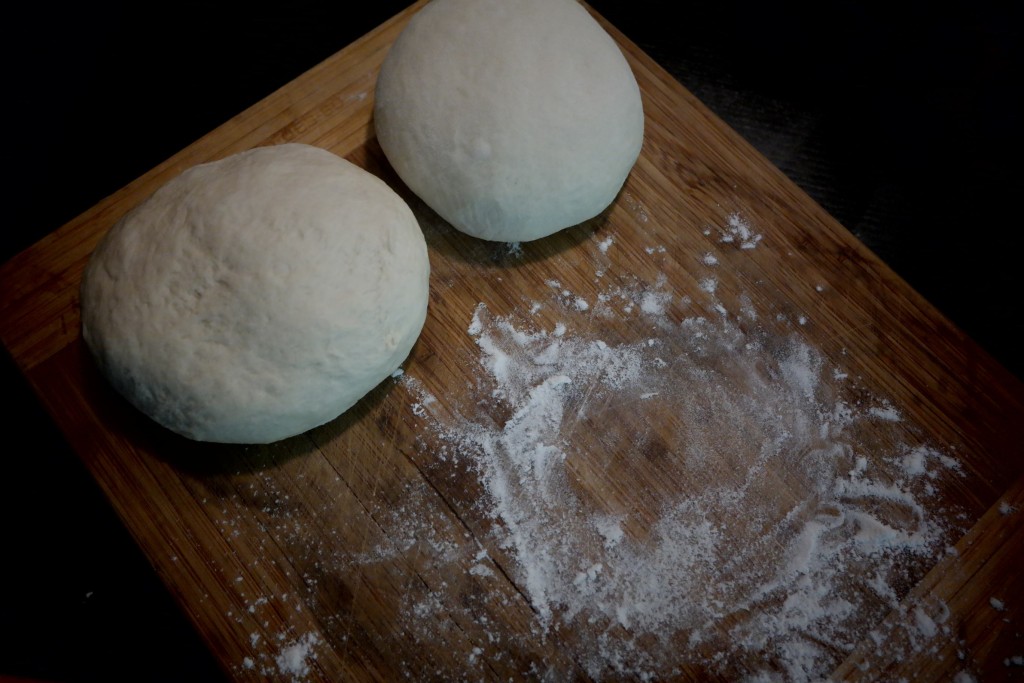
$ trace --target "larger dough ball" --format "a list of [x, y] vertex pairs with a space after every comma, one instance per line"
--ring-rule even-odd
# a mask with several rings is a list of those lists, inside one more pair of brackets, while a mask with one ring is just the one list
[[104, 375], [132, 404], [164, 426], [194, 440], [263, 444], [294, 435], [336, 418], [395, 370], [408, 355], [425, 322], [429, 267], [425, 240], [411, 209], [383, 181], [328, 151], [298, 143], [259, 148], [192, 168], [167, 183], [114, 226], [90, 258], [81, 287], [82, 335]]
[[456, 228], [477, 237], [499, 241], [524, 241], [543, 237], [596, 216], [614, 200], [641, 151], [644, 121], [638, 84], [619, 47], [576, 0], [433, 0], [413, 17], [385, 58], [376, 86], [375, 125], [380, 145], [399, 176], [422, 200]]

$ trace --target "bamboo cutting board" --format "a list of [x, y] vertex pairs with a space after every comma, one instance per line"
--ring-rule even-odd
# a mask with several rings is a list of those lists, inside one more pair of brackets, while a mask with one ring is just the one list
[[[1014, 579], [1024, 554], [1023, 387], [874, 257], [836, 222], [610, 25], [639, 80], [647, 118], [644, 151], [618, 199], [602, 216], [551, 238], [523, 245], [489, 244], [455, 233], [400, 184], [374, 141], [371, 117], [375, 71], [416, 5], [184, 150], [6, 264], [1, 271], [0, 333], [5, 346], [229, 675], [238, 680], [727, 679], [770, 673], [784, 680], [845, 679], [999, 680], [1014, 675], [1024, 649], [1016, 624], [1024, 593]], [[410, 202], [427, 236], [432, 266], [430, 312], [421, 338], [404, 367], [345, 415], [309, 433], [268, 447], [230, 447], [188, 442], [150, 423], [113, 394], [95, 370], [79, 339], [76, 288], [92, 248], [118, 218], [166, 181], [193, 165], [256, 146], [301, 141], [332, 150], [384, 178]]]

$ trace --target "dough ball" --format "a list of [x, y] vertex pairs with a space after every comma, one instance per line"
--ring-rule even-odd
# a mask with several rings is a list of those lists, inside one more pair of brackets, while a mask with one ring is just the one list
[[102, 241], [88, 262], [81, 288], [82, 330], [85, 342], [111, 384], [141, 411], [170, 429], [192, 439], [217, 442], [267, 443], [303, 432], [340, 415], [397, 368], [410, 351], [426, 321], [429, 265], [424, 237], [410, 208], [383, 181], [328, 151], [300, 143], [258, 148], [190, 169], [169, 182], [119, 221]]
[[375, 126], [380, 145], [399, 176], [422, 200], [457, 229], [480, 238], [498, 241], [525, 241], [543, 237], [596, 216], [613, 201], [640, 153], [644, 122], [638, 83], [617, 44], [576, 0], [433, 0], [414, 16], [386, 56], [376, 85]]

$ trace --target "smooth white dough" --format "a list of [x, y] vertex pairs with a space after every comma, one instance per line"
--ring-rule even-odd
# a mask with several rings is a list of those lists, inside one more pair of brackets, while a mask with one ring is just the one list
[[115, 225], [90, 257], [81, 286], [82, 335], [105, 377], [136, 407], [167, 428], [195, 440], [240, 443], [267, 443], [298, 434], [337, 417], [393, 372], [408, 355], [424, 325], [427, 307], [429, 264], [424, 236], [407, 203], [380, 179], [326, 150], [302, 144], [285, 144], [255, 149], [189, 169], [160, 188]]
[[576, 0], [433, 0], [413, 17], [387, 54], [377, 81], [374, 120], [379, 143], [396, 172], [415, 194], [457, 229], [481, 238], [498, 241], [526, 241], [543, 237], [596, 216], [614, 200], [638, 157], [643, 139], [644, 118], [638, 83], [617, 44]]

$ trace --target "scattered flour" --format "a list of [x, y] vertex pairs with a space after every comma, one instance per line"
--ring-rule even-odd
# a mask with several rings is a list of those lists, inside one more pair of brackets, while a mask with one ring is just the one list
[[667, 307], [671, 302], [671, 296], [667, 295], [663, 292], [648, 291], [643, 294], [640, 299], [639, 305], [642, 312], [652, 315], [661, 315], [665, 313]]
[[[670, 318], [669, 303], [681, 299], [660, 281], [656, 286], [606, 289], [590, 315], [616, 314], [658, 321], [656, 337], [601, 339], [589, 325], [578, 327], [577, 297], [552, 281], [553, 306], [566, 316], [553, 327], [538, 326], [533, 315], [498, 317], [480, 303], [466, 329], [477, 345], [483, 377], [474, 409], [456, 415], [426, 410], [426, 428], [478, 476], [487, 494], [479, 503], [481, 515], [496, 520], [492, 541], [515, 559], [515, 566], [505, 568], [531, 602], [541, 634], [557, 631], [592, 678], [672, 678], [684, 664], [706, 667], [729, 679], [760, 671], [764, 680], [813, 681], [825, 675], [868, 634], [866, 627], [900, 605], [901, 593], [947, 550], [952, 533], [941, 510], [933, 509], [936, 478], [959, 472], [957, 461], [926, 444], [913, 442], [900, 413], [883, 401], [865, 399], [840, 370], [795, 334], [780, 337], [750, 324], [757, 316], [734, 314], [714, 301], [715, 317]], [[919, 609], [910, 616], [918, 638], [933, 638], [940, 626]], [[725, 235], [753, 246], [761, 239], [737, 216]], [[663, 476], [658, 482], [643, 478], [630, 463], [659, 461]], [[620, 492], [603, 501], [584, 494], [588, 484]], [[422, 405], [440, 403], [410, 380]], [[488, 565], [474, 564], [470, 572], [490, 571]], [[584, 437], [600, 432], [599, 443]]]
[[888, 404], [871, 408], [870, 411], [873, 416], [877, 418], [894, 422], [898, 422], [902, 419], [900, 413], [892, 406]]
[[935, 636], [938, 631], [938, 627], [932, 618], [924, 611], [922, 607], [918, 606], [914, 610], [913, 614], [916, 627], [925, 638], [931, 638]]
[[720, 242], [726, 244], [737, 244], [740, 248], [745, 250], [754, 249], [763, 238], [762, 234], [753, 232], [748, 221], [737, 213], [733, 213], [728, 217], [726, 227], [720, 230]]
[[[526, 302], [522, 310], [499, 316], [481, 302], [465, 324], [480, 370], [468, 398], [455, 406], [426, 390], [412, 367], [392, 377], [412, 394], [411, 411], [427, 453], [441, 472], [466, 471], [483, 492], [467, 519], [487, 520], [482, 535], [454, 539], [441, 525], [418, 514], [435, 491], [407, 491], [378, 515], [388, 534], [340, 559], [333, 554], [315, 558], [328, 576], [353, 562], [366, 572], [406, 556], [438, 573], [415, 584], [394, 613], [405, 638], [436, 643], [438, 620], [470, 620], [485, 627], [486, 642], [474, 643], [461, 665], [481, 674], [491, 661], [531, 645], [490, 626], [478, 605], [465, 602], [456, 573], [476, 582], [512, 580], [532, 610], [532, 639], [555, 638], [570, 660], [594, 680], [685, 678], [693, 670], [708, 671], [722, 680], [820, 682], [866, 638], [881, 645], [887, 635], [869, 629], [894, 610], [904, 615], [901, 636], [915, 648], [946, 632], [947, 607], [931, 605], [904, 608], [906, 593], [949, 549], [956, 511], [941, 509], [938, 491], [943, 478], [963, 476], [959, 461], [920, 439], [896, 407], [858, 387], [843, 362], [809, 346], [794, 323], [763, 326], [776, 312], [756, 311], [750, 297], [740, 294], [738, 311], [716, 299], [717, 286], [703, 286], [703, 309], [665, 282], [627, 284], [610, 270], [601, 291], [576, 294], [552, 278], [546, 300]], [[309, 676], [319, 638], [309, 635], [276, 643], [280, 650], [241, 662], [269, 678], [299, 681]], [[718, 243], [753, 250], [763, 238], [735, 214], [718, 234]], [[538, 679], [566, 679], [579, 671], [553, 667], [528, 673]], [[613, 336], [598, 323], [607, 316], [632, 321]], [[439, 680], [470, 679], [462, 670], [431, 672]], [[308, 538], [281, 519], [282, 534]], [[711, 252], [699, 260], [709, 270], [719, 262]], [[605, 253], [613, 242], [609, 236], [596, 247]], [[413, 678], [424, 672], [402, 669]]]
[[310, 673], [308, 658], [315, 658], [312, 648], [319, 640], [316, 634], [310, 633], [284, 647], [274, 659], [280, 674], [290, 676], [294, 679], [300, 679]]
[[[297, 683], [307, 679], [311, 671], [311, 661], [317, 658], [315, 648], [320, 642], [320, 637], [314, 633], [308, 633], [290, 642], [282, 633], [278, 637], [281, 647], [276, 652], [260, 651], [256, 657], [247, 656], [242, 659], [241, 669], [245, 671], [256, 671], [267, 680], [285, 681]], [[251, 633], [250, 644], [255, 648], [261, 639], [258, 633]]]

